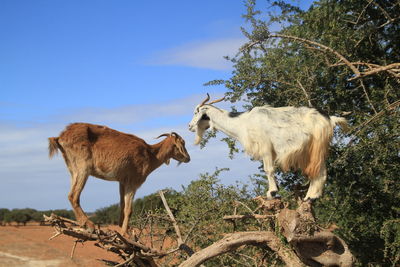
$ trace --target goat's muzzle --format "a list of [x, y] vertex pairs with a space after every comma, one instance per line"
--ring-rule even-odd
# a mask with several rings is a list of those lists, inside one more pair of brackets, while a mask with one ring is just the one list
[[176, 165], [178, 166], [182, 163], [186, 163], [190, 162], [190, 157], [188, 154], [188, 156], [181, 160], [178, 160], [178, 164]]

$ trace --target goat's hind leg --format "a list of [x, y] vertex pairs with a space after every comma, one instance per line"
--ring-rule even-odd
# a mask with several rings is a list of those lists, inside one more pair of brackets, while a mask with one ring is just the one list
[[267, 198], [269, 199], [273, 199], [276, 197], [276, 193], [277, 193], [279, 189], [274, 175], [274, 166], [273, 162], [272, 157], [267, 157], [263, 159], [264, 170], [266, 173], [268, 180], [268, 184]]
[[327, 176], [327, 172], [324, 163], [321, 167], [320, 171], [318, 176], [314, 178], [310, 178], [310, 185], [305, 198], [304, 199], [305, 201], [310, 200], [314, 200], [318, 198], [322, 195]]
[[85, 213], [82, 209], [80, 205], [80, 196], [83, 189], [89, 176], [87, 172], [83, 171], [74, 171], [76, 172], [71, 171], [71, 188], [69, 194], [68, 193], [68, 198], [72, 206], [76, 219], [81, 226], [87, 226], [89, 229], [94, 230], [95, 226], [93, 222], [89, 220], [88, 216]]
[[124, 219], [125, 201], [125, 189], [124, 185], [120, 182], [119, 184], [120, 200], [120, 211], [119, 226], [122, 227]]

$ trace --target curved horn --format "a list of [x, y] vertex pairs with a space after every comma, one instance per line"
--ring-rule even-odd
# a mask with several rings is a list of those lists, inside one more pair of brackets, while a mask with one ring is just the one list
[[207, 104], [209, 104], [209, 105], [220, 102], [224, 100], [225, 100], [225, 96], [221, 98], [213, 101]]
[[172, 134], [163, 133], [165, 134], [162, 134], [155, 139], [157, 139], [164, 136], [167, 137], [168, 137]]
[[207, 96], [206, 99], [198, 106], [200, 107], [207, 103], [210, 99], [210, 97], [208, 93], [207, 92]]

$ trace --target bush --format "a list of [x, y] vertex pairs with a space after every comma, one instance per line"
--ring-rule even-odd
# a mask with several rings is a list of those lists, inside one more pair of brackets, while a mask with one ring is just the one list
[[5, 223], [5, 218], [6, 214], [10, 213], [10, 210], [9, 210], [5, 208], [1, 208], [0, 211], [0, 225], [4, 225]]

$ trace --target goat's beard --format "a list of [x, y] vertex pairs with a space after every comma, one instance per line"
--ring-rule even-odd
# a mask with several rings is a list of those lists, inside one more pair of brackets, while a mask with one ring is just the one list
[[202, 142], [204, 132], [207, 130], [202, 128], [197, 127], [195, 139], [194, 144], [196, 145], [200, 144], [201, 140]]
[[196, 145], [200, 144], [201, 140], [203, 140], [203, 136], [205, 131], [209, 128], [210, 128], [210, 121], [208, 120], [201, 120], [197, 123], [196, 130], [196, 136], [194, 140], [194, 144]]
[[196, 129], [196, 134], [194, 144], [197, 145], [202, 141], [203, 137], [203, 136], [205, 132], [209, 127], [209, 125], [208, 121], [200, 121], [197, 126]]

